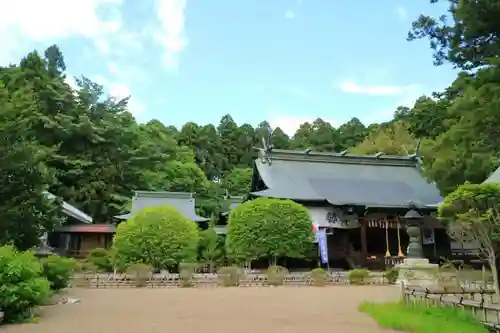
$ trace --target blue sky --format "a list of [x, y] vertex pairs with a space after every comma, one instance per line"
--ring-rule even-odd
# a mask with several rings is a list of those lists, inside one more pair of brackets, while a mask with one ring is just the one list
[[157, 118], [166, 124], [179, 126], [188, 121], [200, 123], [217, 123], [224, 114], [230, 113], [238, 123], [248, 122], [255, 125], [264, 119], [292, 134], [299, 123], [320, 117], [337, 126], [355, 116], [367, 123], [388, 120], [398, 105], [411, 105], [418, 96], [446, 87], [456, 74], [449, 66], [434, 68], [428, 41], [407, 42], [406, 38], [412, 19], [422, 13], [441, 14], [443, 9], [422, 0], [387, 0], [383, 1], [339, 0], [144, 0], [140, 1], [122, 0], [18, 0], [3, 7], [0, 19], [0, 63], [17, 62], [22, 55], [33, 49], [42, 50], [51, 44], [57, 43], [64, 53], [69, 75], [84, 75], [104, 85], [109, 93], [118, 97], [131, 95], [130, 108], [139, 121]]

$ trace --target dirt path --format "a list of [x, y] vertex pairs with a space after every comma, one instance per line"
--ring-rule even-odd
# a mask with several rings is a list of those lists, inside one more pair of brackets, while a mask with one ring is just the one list
[[394, 286], [339, 286], [324, 288], [223, 288], [202, 290], [196, 289], [102, 289], [72, 290], [69, 294], [83, 300], [80, 304], [59, 305], [45, 308], [39, 323], [9, 326], [0, 329], [1, 333], [108, 333], [112, 332], [131, 333], [165, 333], [169, 332], [190, 333], [198, 332], [209, 333], [298, 333], [309, 332], [373, 333], [390, 332], [379, 328], [373, 320], [357, 310], [357, 305], [364, 300], [382, 301], [397, 298], [399, 289]]

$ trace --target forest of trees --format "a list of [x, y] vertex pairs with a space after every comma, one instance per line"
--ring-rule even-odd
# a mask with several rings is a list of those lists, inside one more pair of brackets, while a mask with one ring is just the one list
[[310, 147], [315, 151], [338, 152], [348, 149], [351, 153], [370, 154], [382, 152], [401, 155], [412, 154], [420, 140], [424, 174], [436, 183], [444, 195], [466, 181], [481, 182], [500, 164], [500, 118], [496, 112], [500, 112], [500, 30], [496, 20], [500, 1], [449, 1], [450, 10], [447, 21], [421, 16], [413, 24], [408, 40], [428, 38], [435, 51], [434, 58], [436, 66], [448, 61], [461, 71], [447, 89], [419, 98], [413, 107], [399, 107], [394, 111], [394, 120], [379, 124], [363, 124], [357, 117], [336, 128], [321, 119], [302, 124], [293, 137], [289, 137], [279, 128], [272, 128], [265, 120], [256, 127], [249, 124], [236, 124], [230, 115], [224, 115], [218, 124], [198, 124], [190, 121], [179, 128], [154, 120], [139, 124], [127, 110], [127, 99], [117, 100], [106, 96], [104, 88], [83, 76], [76, 79], [79, 88], [75, 89], [66, 83], [64, 58], [56, 44], [51, 46], [42, 54], [35, 51], [28, 54], [17, 64], [0, 68], [0, 243], [12, 240], [21, 248], [32, 246], [41, 232], [60, 223], [62, 218], [56, 203], [51, 201], [42, 192], [49, 191], [91, 215], [96, 223], [107, 223], [114, 216], [126, 210], [133, 190], [159, 190], [196, 192], [199, 214], [206, 216], [219, 212], [225, 195], [244, 195], [248, 192], [253, 160], [262, 138], [271, 135], [272, 144], [278, 149], [305, 149]]

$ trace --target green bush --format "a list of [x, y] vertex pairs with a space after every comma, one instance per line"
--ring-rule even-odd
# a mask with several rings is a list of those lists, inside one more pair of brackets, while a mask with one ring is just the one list
[[279, 286], [284, 284], [285, 277], [289, 274], [288, 270], [284, 267], [278, 266], [271, 266], [266, 270], [265, 274], [267, 278], [267, 283], [272, 286]]
[[196, 263], [181, 263], [179, 266], [179, 273], [181, 285], [181, 287], [191, 287], [195, 286], [193, 281], [194, 275], [199, 265]]
[[47, 279], [50, 283], [51, 289], [54, 291], [58, 291], [68, 287], [71, 281], [72, 275], [77, 267], [76, 261], [72, 259], [59, 256], [54, 254], [47, 257], [41, 259], [42, 266], [43, 268], [42, 273]]
[[396, 268], [390, 268], [384, 272], [384, 277], [390, 285], [391, 284], [395, 284], [399, 276], [399, 270]]
[[114, 238], [113, 247], [116, 251], [116, 260], [117, 264], [125, 266], [135, 263], [145, 263], [156, 269], [175, 269], [182, 262], [195, 262], [197, 257], [197, 248], [199, 237], [197, 225], [186, 217], [176, 209], [170, 206], [162, 206], [160, 207], [149, 207], [135, 213], [130, 220], [122, 223], [118, 226]]
[[321, 268], [316, 268], [310, 272], [309, 276], [311, 280], [313, 286], [324, 286], [328, 284], [329, 278], [330, 278], [328, 273], [325, 269]]
[[136, 288], [137, 287], [145, 287], [152, 276], [152, 270], [151, 266], [141, 263], [136, 263], [131, 265], [127, 268], [127, 272], [131, 277], [135, 283]]
[[348, 272], [348, 280], [350, 284], [357, 285], [362, 285], [367, 283], [369, 278], [370, 274], [369, 270], [365, 269], [354, 269]]
[[17, 251], [11, 246], [0, 247], [0, 308], [4, 313], [4, 322], [16, 322], [30, 317], [34, 308], [45, 303], [51, 294], [50, 285], [49, 281], [42, 275], [42, 266], [40, 262], [31, 251], [21, 252]]
[[95, 248], [90, 251], [86, 259], [87, 262], [95, 266], [97, 270], [105, 272], [109, 272], [113, 271], [112, 255], [109, 250], [102, 248]]
[[226, 287], [234, 287], [239, 286], [240, 280], [243, 275], [243, 271], [240, 267], [234, 266], [229, 266], [227, 267], [221, 267], [218, 271], [219, 286], [220, 285]]
[[270, 198], [261, 198], [248, 201], [236, 207], [231, 211], [228, 222], [228, 231], [226, 241], [227, 256], [234, 262], [242, 263], [266, 257], [271, 258], [271, 265], [276, 265], [276, 259], [280, 257], [301, 258], [310, 250], [314, 237], [312, 230], [312, 222], [308, 210], [303, 206], [293, 201]]

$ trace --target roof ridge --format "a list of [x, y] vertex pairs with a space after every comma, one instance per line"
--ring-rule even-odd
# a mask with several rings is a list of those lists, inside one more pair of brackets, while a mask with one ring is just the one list
[[194, 198], [193, 193], [189, 192], [180, 192], [158, 191], [134, 191], [134, 198], [155, 198], [176, 199], [192, 199]]
[[262, 157], [263, 157], [273, 160], [286, 160], [300, 162], [316, 162], [331, 163], [376, 165], [395, 166], [400, 166], [417, 167], [417, 161], [414, 155], [407, 156], [389, 155], [384, 154], [366, 155], [339, 153], [331, 153], [307, 151], [295, 150], [288, 150], [275, 149], [268, 151], [261, 151]]

